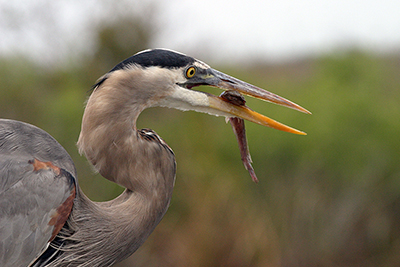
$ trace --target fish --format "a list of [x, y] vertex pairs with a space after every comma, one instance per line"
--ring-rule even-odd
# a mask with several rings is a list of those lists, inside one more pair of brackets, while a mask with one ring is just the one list
[[[254, 169], [252, 165], [252, 161], [246, 136], [246, 133], [244, 119], [236, 117], [226, 117], [226, 121], [230, 123], [237, 140], [240, 152], [241, 158], [245, 168], [249, 173], [254, 183], [258, 183], [259, 181], [257, 177]], [[230, 90], [223, 92], [219, 97], [226, 101], [239, 106], [245, 106], [246, 101], [243, 95], [236, 91]]]

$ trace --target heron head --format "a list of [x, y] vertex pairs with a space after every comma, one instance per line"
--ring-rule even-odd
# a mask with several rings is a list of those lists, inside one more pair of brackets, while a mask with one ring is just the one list
[[[116, 65], [111, 71], [98, 81], [97, 87], [110, 75], [114, 72], [121, 70], [126, 70], [139, 68], [143, 70], [142, 74], [148, 77], [146, 85], [142, 84], [141, 90], [146, 90], [147, 95], [156, 95], [157, 101], [149, 101], [149, 106], [158, 106], [174, 108], [184, 110], [193, 110], [219, 116], [232, 117], [238, 117], [259, 124], [280, 130], [297, 134], [306, 134], [303, 132], [292, 128], [267, 117], [252, 110], [246, 106], [242, 94], [287, 107], [306, 113], [311, 113], [298, 105], [284, 98], [260, 88], [235, 78], [212, 68], [203, 62], [194, 58], [171, 50], [163, 49], [149, 49], [138, 53]], [[193, 89], [202, 85], [206, 85], [219, 88], [225, 91], [234, 92], [233, 94], [216, 96]], [[149, 89], [157, 93], [152, 94], [148, 93]]]

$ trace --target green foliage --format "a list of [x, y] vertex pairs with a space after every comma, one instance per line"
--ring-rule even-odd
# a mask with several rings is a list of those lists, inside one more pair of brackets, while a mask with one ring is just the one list
[[[136, 262], [136, 266], [395, 266], [399, 260], [400, 169], [399, 159], [400, 143], [399, 135], [400, 97], [399, 58], [387, 58], [354, 51], [348, 51], [311, 60], [278, 66], [260, 66], [240, 71], [231, 66], [230, 74], [290, 99], [310, 110], [314, 115], [306, 115], [291, 110], [252, 99], [247, 102], [250, 107], [279, 121], [307, 132], [309, 136], [296, 136], [249, 123], [246, 124], [250, 148], [260, 183], [255, 185], [242, 165], [235, 138], [230, 127], [223, 119], [202, 114], [157, 108], [146, 110], [139, 119], [138, 126], [154, 128], [175, 151], [178, 164], [177, 182], [170, 210], [145, 245], [125, 263]], [[81, 187], [92, 199], [101, 200], [115, 197], [122, 189], [98, 176], [94, 176], [86, 160], [77, 153], [75, 145], [79, 132], [84, 103], [94, 79], [90, 81], [86, 75], [93, 72], [92, 67], [95, 63], [73, 68], [68, 66], [52, 70], [44, 69], [22, 58], [2, 58], [0, 66], [0, 116], [29, 122], [47, 130], [68, 150], [76, 163]], [[218, 95], [217, 89], [198, 88]], [[118, 61], [106, 64], [108, 70]], [[97, 52], [92, 62], [102, 56]]]

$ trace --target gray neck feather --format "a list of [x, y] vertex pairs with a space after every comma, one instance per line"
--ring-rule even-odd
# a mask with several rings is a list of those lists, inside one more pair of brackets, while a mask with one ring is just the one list
[[[95, 89], [88, 101], [83, 118], [82, 129], [78, 143], [79, 149], [95, 167], [102, 176], [125, 187], [125, 191], [117, 198], [107, 202], [97, 203], [90, 201], [79, 189], [73, 211], [68, 222], [72, 235], [66, 234], [66, 239], [74, 242], [66, 242], [64, 255], [51, 264], [63, 266], [108, 266], [129, 256], [143, 243], [159, 222], [167, 210], [171, 198], [175, 177], [175, 159], [173, 153], [162, 140], [143, 138], [136, 128], [136, 120], [141, 111], [152, 104], [152, 92], [144, 93], [132, 86], [141, 82], [146, 82], [139, 69], [132, 69], [130, 74], [125, 71], [118, 71], [103, 82], [101, 86]], [[79, 259], [77, 265], [68, 265], [71, 258]]]

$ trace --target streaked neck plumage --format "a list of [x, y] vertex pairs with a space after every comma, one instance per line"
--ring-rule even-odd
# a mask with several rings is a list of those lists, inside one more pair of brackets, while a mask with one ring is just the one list
[[[116, 71], [99, 86], [93, 92], [87, 103], [82, 123], [82, 128], [78, 142], [79, 149], [95, 167], [102, 176], [132, 191], [145, 194], [151, 194], [160, 179], [165, 180], [162, 176], [170, 176], [175, 170], [174, 158], [171, 150], [158, 136], [154, 139], [144, 138], [142, 133], [136, 129], [136, 121], [139, 115], [145, 108], [153, 106], [163, 96], [157, 88], [161, 82], [149, 78], [141, 68], [133, 68], [128, 71]], [[148, 84], [153, 82], [155, 86], [146, 86], [155, 89], [146, 91], [140, 90], [140, 84]]]
[[[82, 194], [80, 204], [74, 208], [71, 218], [70, 226], [76, 230], [75, 234], [80, 241], [89, 239], [87, 247], [92, 243], [108, 243], [119, 244], [113, 252], [105, 244], [103, 253], [121, 254], [110, 258], [121, 260], [129, 256], [143, 243], [163, 217], [168, 207], [172, 194], [174, 184], [176, 167], [174, 153], [152, 130], [136, 130], [136, 121], [141, 111], [147, 107], [152, 106], [159, 96], [151, 91], [147, 92], [139, 91], [137, 85], [148, 82], [141, 68], [133, 68], [128, 71], [116, 71], [94, 90], [88, 101], [83, 118], [82, 128], [78, 143], [79, 149], [95, 167], [102, 176], [127, 188], [118, 198], [107, 202], [93, 203]], [[90, 233], [90, 225], [104, 229], [95, 233]], [[118, 229], [113, 229], [113, 225], [119, 225]], [[88, 223], [87, 217], [94, 224]], [[99, 237], [92, 237], [99, 233]]]

